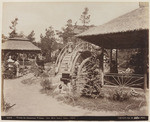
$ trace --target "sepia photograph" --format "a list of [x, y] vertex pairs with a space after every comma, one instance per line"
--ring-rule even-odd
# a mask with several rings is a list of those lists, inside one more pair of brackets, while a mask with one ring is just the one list
[[132, 2], [103, 2], [99, 1], [95, 2], [90, 1], [82, 2], [58, 2], [46, 1], [37, 2], [2, 2], [1, 51], [1, 120], [75, 120], [79, 121], [92, 120], [102, 121], [106, 120], [119, 121], [148, 121], [149, 108], [149, 2], [142, 2], [138, 1]]

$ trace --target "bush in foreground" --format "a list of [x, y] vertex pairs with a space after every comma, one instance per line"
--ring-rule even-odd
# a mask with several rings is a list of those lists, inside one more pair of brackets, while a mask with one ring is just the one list
[[52, 90], [53, 89], [51, 80], [48, 78], [44, 79], [43, 79], [40, 84], [41, 84], [41, 85], [43, 88], [43, 90]]

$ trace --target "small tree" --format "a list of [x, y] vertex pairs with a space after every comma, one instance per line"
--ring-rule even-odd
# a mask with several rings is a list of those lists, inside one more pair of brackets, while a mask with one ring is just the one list
[[89, 8], [88, 10], [87, 6], [82, 13], [81, 17], [80, 18], [80, 19], [83, 24], [83, 26], [87, 26], [85, 25], [88, 24], [90, 21], [90, 15], [88, 15]]

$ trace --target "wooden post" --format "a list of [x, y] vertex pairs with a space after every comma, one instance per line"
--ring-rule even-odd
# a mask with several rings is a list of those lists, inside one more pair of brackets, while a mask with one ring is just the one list
[[147, 63], [148, 52], [148, 48], [145, 48], [144, 51], [145, 52], [144, 55], [144, 92], [146, 92], [147, 88], [147, 84], [148, 80], [147, 75], [147, 67], [148, 69], [147, 65], [148, 61]]
[[102, 44], [102, 61], [101, 59], [102, 63], [102, 68], [101, 66], [102, 70], [102, 85], [104, 85], [104, 70], [103, 63], [104, 59], [103, 61], [104, 55], [104, 48]]
[[117, 60], [118, 56], [118, 50], [116, 48], [116, 64], [118, 64], [118, 58]]
[[116, 68], [118, 74], [118, 50], [116, 48]]
[[110, 70], [112, 66], [112, 49], [110, 49]]
[[147, 80], [147, 75], [148, 74], [144, 73], [144, 92], [146, 92], [147, 88], [147, 82], [148, 78]]
[[1, 89], [2, 93], [1, 102], [1, 111], [4, 111], [4, 79], [2, 75], [1, 82], [2, 80]]

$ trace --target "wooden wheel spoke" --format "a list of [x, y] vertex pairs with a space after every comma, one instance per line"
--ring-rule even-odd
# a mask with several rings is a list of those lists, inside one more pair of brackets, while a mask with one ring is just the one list
[[114, 86], [118, 85], [107, 80], [104, 82], [111, 84], [112, 85], [116, 85]]
[[144, 78], [142, 77], [140, 78], [139, 78], [128, 84], [129, 85], [131, 85], [137, 81], [138, 81]]
[[131, 86], [140, 86], [145, 83], [142, 82], [140, 83], [138, 83], [130, 85]]
[[131, 76], [129, 80], [126, 80], [125, 84], [123, 85], [127, 85], [131, 80], [132, 78]]
[[121, 77], [117, 76], [118, 81], [121, 82], [120, 79], [120, 78]]
[[128, 75], [125, 75], [124, 85], [125, 85], [128, 79], [132, 77]]
[[117, 79], [113, 76], [112, 76], [114, 80], [119, 84], [117, 85], [121, 85], [121, 83], [119, 83]]

